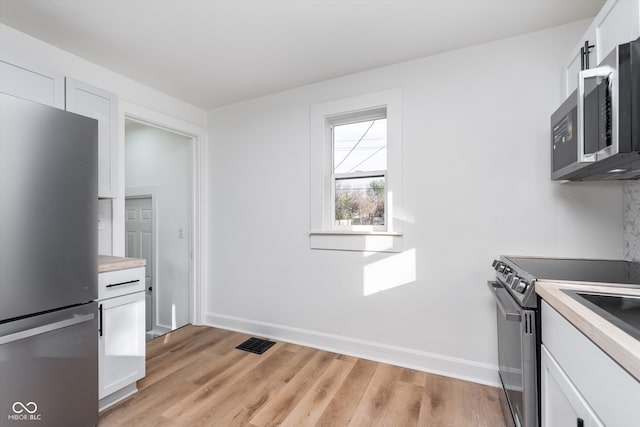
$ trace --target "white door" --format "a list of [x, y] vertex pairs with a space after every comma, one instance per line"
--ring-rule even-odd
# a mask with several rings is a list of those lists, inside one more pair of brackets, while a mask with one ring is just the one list
[[155, 318], [153, 292], [153, 229], [152, 225], [153, 221], [152, 201], [152, 197], [142, 197], [138, 198], [126, 198], [125, 206], [126, 210], [126, 224], [125, 228], [126, 236], [126, 242], [125, 255], [129, 257], [142, 258], [146, 260], [145, 276], [146, 302], [146, 330], [151, 331], [154, 326]]

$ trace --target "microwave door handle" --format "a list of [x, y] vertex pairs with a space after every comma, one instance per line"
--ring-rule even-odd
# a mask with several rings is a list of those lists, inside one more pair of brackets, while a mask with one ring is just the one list
[[[583, 163], [595, 162], [597, 159], [597, 153], [593, 153], [585, 154], [584, 115], [585, 82], [587, 79], [600, 77], [605, 78], [609, 77], [610, 81], [614, 81], [614, 70], [608, 66], [600, 66], [595, 68], [583, 70], [578, 73], [577, 114], [578, 127], [577, 132], [577, 136], [578, 162]], [[617, 138], [614, 138], [615, 149], [617, 153]], [[612, 93], [615, 97], [615, 92], [613, 89]], [[612, 102], [617, 101], [614, 98]]]

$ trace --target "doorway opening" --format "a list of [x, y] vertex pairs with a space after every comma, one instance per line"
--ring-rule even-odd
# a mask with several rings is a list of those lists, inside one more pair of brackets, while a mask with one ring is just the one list
[[151, 339], [190, 323], [191, 315], [192, 276], [193, 184], [192, 162], [194, 146], [194, 138], [127, 118], [125, 122], [125, 256], [146, 259], [146, 319], [147, 339]]

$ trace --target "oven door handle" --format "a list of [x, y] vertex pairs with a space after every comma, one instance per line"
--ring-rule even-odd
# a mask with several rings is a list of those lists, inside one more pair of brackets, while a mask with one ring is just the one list
[[502, 297], [498, 294], [497, 289], [503, 286], [497, 282], [493, 281], [488, 281], [487, 285], [491, 290], [493, 294], [498, 307], [502, 313], [506, 321], [521, 322], [521, 314], [516, 310], [515, 312], [507, 310], [506, 305], [515, 305], [511, 302], [505, 302]]

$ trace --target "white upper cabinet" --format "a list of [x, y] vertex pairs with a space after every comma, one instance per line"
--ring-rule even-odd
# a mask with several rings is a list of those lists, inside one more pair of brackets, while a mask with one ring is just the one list
[[597, 62], [590, 65], [595, 66], [613, 50], [617, 45], [634, 40], [640, 36], [640, 0], [609, 0], [603, 7], [594, 20], [593, 24], [596, 36], [595, 51]]
[[[581, 69], [582, 60], [588, 62], [589, 68], [594, 67], [618, 45], [637, 39], [640, 35], [640, 0], [608, 0], [594, 19], [589, 28], [572, 51], [564, 66], [564, 85], [565, 91], [564, 96], [568, 97], [577, 87], [578, 73]], [[582, 55], [586, 44], [588, 48], [588, 54]]]
[[[572, 50], [571, 54], [564, 68], [564, 77], [563, 75], [565, 89], [564, 98], [568, 97], [573, 91], [577, 89], [578, 79], [578, 74], [584, 65], [586, 69], [586, 64], [582, 63], [586, 61], [586, 57], [583, 55], [583, 51], [586, 41], [588, 46], [593, 46], [596, 32], [593, 23], [579, 41], [578, 46]], [[589, 61], [589, 65], [592, 66], [596, 65], [595, 56], [592, 49], [590, 50]]]
[[98, 120], [99, 136], [98, 159], [98, 177], [99, 181], [98, 196], [102, 198], [117, 198], [118, 182], [117, 158], [118, 134], [118, 99], [116, 95], [68, 77], [24, 63], [17, 59], [3, 56], [0, 59], [0, 92], [90, 117]]
[[65, 109], [65, 93], [64, 89], [65, 85], [64, 76], [44, 69], [21, 63], [13, 58], [2, 57], [0, 60], [0, 92], [61, 109]]
[[98, 150], [98, 158], [99, 198], [115, 198], [117, 194], [117, 150], [118, 128], [118, 100], [116, 95], [74, 79], [66, 77], [66, 110], [72, 112], [93, 118], [98, 120], [99, 145]]

